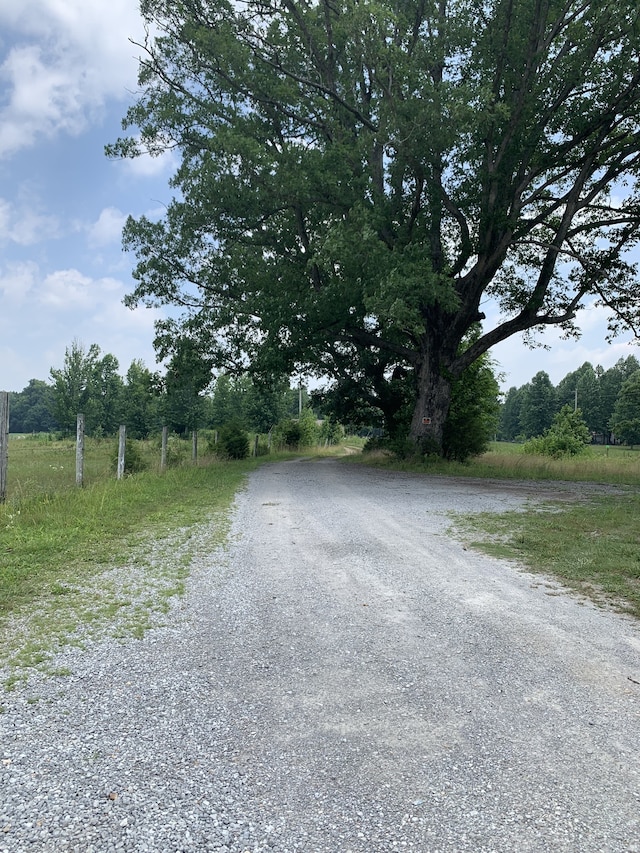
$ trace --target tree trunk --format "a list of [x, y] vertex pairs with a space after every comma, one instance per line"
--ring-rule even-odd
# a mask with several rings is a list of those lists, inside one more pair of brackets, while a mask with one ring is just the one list
[[442, 453], [444, 425], [448, 414], [451, 402], [451, 380], [443, 377], [438, 369], [427, 356], [418, 366], [416, 370], [416, 401], [409, 432], [409, 440], [414, 443], [421, 453]]

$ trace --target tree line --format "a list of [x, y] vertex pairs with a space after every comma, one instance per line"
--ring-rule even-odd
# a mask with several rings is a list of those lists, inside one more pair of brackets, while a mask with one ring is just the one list
[[525, 440], [541, 435], [551, 427], [555, 417], [565, 405], [578, 408], [595, 442], [605, 444], [620, 442], [632, 445], [640, 442], [640, 363], [632, 354], [605, 371], [599, 364], [595, 368], [590, 362], [567, 374], [555, 387], [546, 372], [540, 371], [527, 383], [520, 387], [511, 387], [506, 394], [501, 409], [498, 437], [504, 440]]
[[126, 424], [128, 437], [142, 439], [160, 431], [163, 426], [180, 435], [195, 429], [218, 428], [234, 420], [249, 430], [264, 434], [284, 419], [298, 414], [300, 406], [306, 407], [310, 399], [306, 389], [291, 388], [288, 382], [280, 380], [270, 384], [257, 383], [247, 376], [236, 377], [223, 373], [214, 381], [209, 367], [194, 350], [186, 345], [170, 360], [164, 375], [149, 370], [141, 360], [133, 360], [124, 378], [120, 375], [118, 359], [93, 343], [87, 350], [78, 340], [66, 349], [63, 367], [50, 369], [50, 382], [33, 378], [21, 392], [10, 392], [10, 431], [16, 433], [51, 432], [64, 436], [75, 434], [77, 413], [85, 414], [85, 429], [88, 436], [99, 437], [116, 435], [120, 424]]

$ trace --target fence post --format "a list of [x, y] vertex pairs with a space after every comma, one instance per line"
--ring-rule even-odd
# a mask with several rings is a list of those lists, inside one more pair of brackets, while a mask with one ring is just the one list
[[197, 430], [192, 430], [192, 460], [195, 464], [197, 462], [198, 452], [198, 434]]
[[168, 427], [163, 425], [162, 432], [161, 453], [160, 470], [165, 471], [167, 463], [167, 455], [168, 433]]
[[254, 442], [253, 455], [255, 457], [259, 456], [258, 455], [259, 438], [259, 434], [256, 433]]
[[7, 487], [8, 453], [9, 412], [9, 393], [4, 391], [0, 393], [0, 503], [4, 503], [6, 499]]
[[120, 425], [119, 430], [118, 458], [117, 465], [117, 479], [120, 480], [124, 476], [125, 466], [126, 431], [126, 425]]
[[76, 452], [76, 486], [83, 487], [84, 455], [85, 419], [84, 414], [80, 413], [77, 416]]

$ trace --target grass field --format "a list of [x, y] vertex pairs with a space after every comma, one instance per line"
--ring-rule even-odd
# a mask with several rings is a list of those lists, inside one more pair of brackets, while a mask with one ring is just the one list
[[620, 446], [613, 447], [593, 446], [588, 448], [584, 456], [565, 459], [555, 459], [539, 455], [525, 454], [522, 445], [503, 442], [493, 442], [485, 454], [466, 463], [447, 462], [439, 459], [428, 459], [420, 464], [410, 461], [400, 462], [382, 454], [361, 457], [358, 461], [373, 465], [423, 473], [468, 476], [486, 478], [513, 479], [586, 481], [630, 485], [640, 485], [640, 451]]
[[[75, 443], [11, 437], [9, 444], [8, 500], [0, 506], [0, 663], [9, 669], [8, 685], [36, 663], [46, 669], [52, 651], [66, 643], [82, 644], [100, 635], [140, 636], [165, 613], [183, 590], [189, 563], [200, 550], [210, 552], [226, 540], [230, 506], [245, 477], [261, 460], [226, 462], [204, 458], [196, 465], [189, 461], [190, 445], [184, 448], [185, 463], [160, 474], [158, 444], [140, 443], [150, 469], [117, 482], [112, 472], [115, 441], [86, 441], [85, 488], [75, 487]], [[478, 515], [456, 523], [475, 547], [517, 560], [531, 570], [551, 573], [576, 590], [640, 618], [640, 452], [621, 448], [595, 448], [583, 459], [561, 461], [525, 456], [518, 445], [496, 444], [488, 453], [466, 466], [438, 461], [413, 466], [383, 457], [359, 457], [359, 441], [347, 439], [342, 450], [353, 461], [429, 474], [500, 478], [595, 481], [622, 486], [619, 493], [573, 505], [564, 504], [534, 512]]]

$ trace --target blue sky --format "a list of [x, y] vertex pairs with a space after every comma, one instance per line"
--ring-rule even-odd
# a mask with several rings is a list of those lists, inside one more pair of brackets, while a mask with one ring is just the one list
[[[140, 357], [150, 369], [156, 369], [153, 338], [154, 309], [125, 309], [121, 300], [132, 288], [132, 259], [121, 252], [120, 237], [125, 216], [156, 212], [170, 199], [168, 180], [175, 165], [170, 158], [111, 163], [103, 154], [104, 145], [120, 135], [120, 121], [136, 90], [138, 50], [128, 39], [140, 40], [143, 31], [135, 0], [19, 0], [0, 3], [0, 390], [20, 391], [32, 378], [48, 380], [50, 368], [62, 366], [66, 349], [76, 338], [88, 348], [93, 343], [117, 357], [123, 376], [132, 360]], [[526, 383], [538, 370], [546, 370], [554, 383], [587, 360], [606, 368], [632, 353], [640, 358], [640, 347], [627, 345], [631, 336], [606, 344], [606, 319], [601, 309], [591, 308], [580, 317], [584, 333], [580, 341], [562, 341], [557, 333], [548, 330], [542, 340], [551, 350], [529, 350], [518, 336], [498, 346], [493, 352], [505, 388]]]

